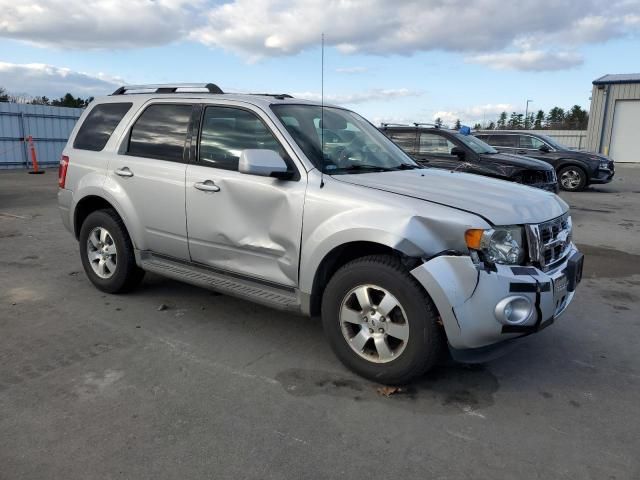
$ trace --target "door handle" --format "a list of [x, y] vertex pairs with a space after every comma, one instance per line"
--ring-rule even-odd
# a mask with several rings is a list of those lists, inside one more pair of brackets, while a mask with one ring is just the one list
[[134, 176], [134, 174], [128, 167], [124, 167], [120, 169], [116, 169], [115, 172], [118, 176], [125, 177], [130, 177]]
[[201, 191], [212, 192], [216, 192], [220, 191], [220, 187], [216, 185], [215, 184], [212, 180], [207, 180], [203, 182], [196, 182], [194, 185], [195, 188], [201, 190]]
[[528, 152], [524, 150], [520, 150], [515, 153], [520, 154], [522, 155], [527, 153]]

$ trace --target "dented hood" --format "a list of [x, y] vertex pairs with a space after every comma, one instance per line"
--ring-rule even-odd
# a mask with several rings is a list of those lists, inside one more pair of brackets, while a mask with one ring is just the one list
[[435, 169], [417, 169], [413, 170], [343, 175], [334, 175], [334, 179], [352, 184], [419, 199], [452, 207], [461, 210], [477, 214], [495, 225], [507, 225], [537, 223], [558, 217], [568, 210], [568, 205], [555, 194], [515, 183], [471, 174]]

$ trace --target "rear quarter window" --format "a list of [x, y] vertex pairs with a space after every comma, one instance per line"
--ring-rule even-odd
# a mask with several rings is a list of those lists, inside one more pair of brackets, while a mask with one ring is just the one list
[[75, 149], [95, 151], [101, 151], [105, 146], [117, 126], [131, 107], [133, 103], [106, 103], [104, 104], [96, 105], [89, 113], [80, 127], [74, 140], [73, 147]]

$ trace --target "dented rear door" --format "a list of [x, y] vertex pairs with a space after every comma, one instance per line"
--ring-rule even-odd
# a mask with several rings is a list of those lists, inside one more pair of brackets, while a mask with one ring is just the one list
[[[299, 256], [306, 178], [306, 173], [301, 175], [272, 131], [256, 114], [247, 109], [223, 106], [206, 106], [201, 121], [201, 129], [194, 155], [196, 159], [187, 167], [186, 182], [186, 207], [189, 248], [192, 261], [249, 279], [259, 280], [284, 286], [297, 286]], [[296, 172], [293, 179], [287, 180], [244, 174], [237, 171], [238, 158], [241, 150], [246, 148], [267, 148], [279, 151]]]

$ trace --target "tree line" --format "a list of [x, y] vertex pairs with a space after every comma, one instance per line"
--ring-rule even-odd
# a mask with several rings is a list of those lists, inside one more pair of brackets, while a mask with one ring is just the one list
[[56, 99], [50, 99], [45, 96], [39, 96], [17, 95], [11, 94], [4, 88], [0, 87], [0, 102], [19, 103], [37, 105], [44, 105], [77, 108], [86, 108], [93, 99], [93, 97], [83, 98], [73, 96], [70, 92], [61, 97]]
[[[495, 121], [476, 123], [473, 128], [476, 130], [486, 129], [484, 130], [505, 129], [511, 130], [520, 129], [532, 129], [541, 130], [546, 129], [569, 130], [586, 130], [588, 125], [589, 113], [578, 105], [575, 105], [567, 110], [560, 107], [554, 107], [547, 112], [540, 110], [526, 114], [513, 112], [509, 115], [506, 111], [502, 112]], [[457, 130], [461, 127], [461, 120], [457, 119], [453, 128]], [[443, 122], [441, 118], [437, 118], [434, 123], [439, 126], [443, 126]]]

